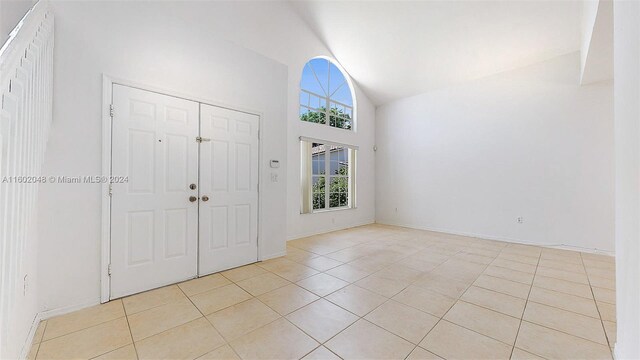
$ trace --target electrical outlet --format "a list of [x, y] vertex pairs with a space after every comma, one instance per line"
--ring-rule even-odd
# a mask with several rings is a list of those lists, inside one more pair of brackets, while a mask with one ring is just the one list
[[517, 221], [518, 224], [522, 224], [524, 222], [524, 218], [522, 217], [517, 217], [516, 221]]

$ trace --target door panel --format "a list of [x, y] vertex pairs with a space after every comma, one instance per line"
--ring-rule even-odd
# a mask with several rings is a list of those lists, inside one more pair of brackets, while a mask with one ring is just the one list
[[114, 117], [112, 123], [112, 176], [128, 176], [129, 183], [113, 184], [111, 223], [111, 298], [116, 298], [188, 279], [197, 276], [197, 255], [198, 203], [188, 201], [189, 196], [196, 196], [198, 191], [189, 189], [189, 184], [198, 182], [198, 145], [195, 140], [198, 135], [199, 121], [198, 103], [142, 90], [113, 84]]
[[258, 207], [258, 135], [259, 117], [237, 111], [201, 104], [200, 135], [211, 140], [200, 143], [200, 197], [209, 196], [209, 201], [200, 200], [200, 219], [199, 274], [203, 275], [257, 261]]

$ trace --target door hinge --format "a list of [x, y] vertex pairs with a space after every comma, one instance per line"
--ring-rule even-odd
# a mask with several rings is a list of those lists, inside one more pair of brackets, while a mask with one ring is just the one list
[[196, 136], [196, 141], [199, 143], [212, 141], [211, 140], [210, 138], [206, 138], [198, 136], [197, 138]]
[[113, 118], [114, 116], [114, 105], [112, 104], [110, 104], [110, 117]]
[[108, 195], [111, 196], [113, 195], [113, 184], [111, 183], [109, 183], [108, 191]]
[[108, 272], [108, 276], [111, 276], [112, 274], [112, 268], [111, 264], [108, 264], [108, 270], [107, 268]]

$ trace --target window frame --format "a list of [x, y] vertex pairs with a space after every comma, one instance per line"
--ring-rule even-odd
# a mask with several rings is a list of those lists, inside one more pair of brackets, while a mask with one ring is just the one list
[[[320, 56], [308, 60], [304, 65], [301, 74], [306, 66], [310, 67], [316, 80], [320, 83], [318, 76], [310, 63], [313, 60], [320, 59], [328, 61], [327, 95], [315, 93], [301, 87], [302, 77], [299, 84], [298, 105], [299, 118], [301, 115], [299, 110], [304, 109], [310, 112], [320, 113], [324, 113], [325, 117], [324, 123], [313, 123], [327, 126], [331, 128], [356, 132], [356, 99], [353, 84], [349, 76], [338, 62], [328, 57]], [[345, 85], [348, 86], [351, 96], [352, 105], [345, 104], [336, 100], [332, 100], [332, 96]], [[333, 64], [345, 80], [342, 84], [331, 93], [329, 94], [331, 82], [331, 64]], [[341, 119], [350, 121], [351, 125], [351, 129], [347, 129], [340, 127], [331, 125], [331, 117], [336, 117]], [[351, 116], [350, 120], [343, 116], [335, 115], [331, 115], [331, 108], [332, 104], [336, 104], [338, 109], [342, 108], [346, 114], [347, 108], [350, 112]], [[312, 97], [319, 99], [318, 103], [324, 101], [325, 110], [323, 111], [311, 105], [312, 101]], [[305, 95], [307, 99], [307, 103], [303, 105], [301, 95]], [[300, 120], [304, 122], [309, 122], [307, 121]]]
[[[311, 150], [314, 143], [325, 145], [324, 174], [313, 174], [313, 151], [302, 152], [302, 156], [309, 156], [307, 160], [302, 160], [303, 164], [303, 179], [301, 210], [301, 214], [309, 214], [352, 209], [356, 209], [356, 175], [357, 153], [358, 147], [356, 146], [315, 139], [300, 137], [301, 148], [308, 145]], [[330, 187], [332, 178], [346, 178], [348, 186], [347, 189], [347, 205], [342, 206], [330, 207]], [[347, 175], [331, 175], [331, 149], [340, 148], [347, 152], [348, 170]], [[313, 190], [313, 181], [314, 177], [324, 177], [325, 181], [324, 196], [325, 208], [314, 209], [313, 205], [313, 201], [315, 194]], [[307, 166], [304, 165], [306, 161]]]

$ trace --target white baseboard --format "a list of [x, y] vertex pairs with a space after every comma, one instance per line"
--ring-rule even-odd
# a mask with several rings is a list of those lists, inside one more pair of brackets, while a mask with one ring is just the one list
[[367, 219], [369, 220], [359, 221], [345, 225], [336, 226], [323, 229], [300, 233], [293, 235], [287, 235], [287, 241], [289, 241], [312, 236], [326, 233], [336, 231], [342, 230], [355, 227], [373, 224], [375, 223], [375, 219]]
[[19, 357], [20, 360], [24, 360], [27, 359], [29, 353], [33, 342], [34, 337], [40, 322], [42, 318], [40, 313], [36, 313], [32, 323], [31, 327], [20, 354]]
[[286, 249], [285, 251], [276, 253], [274, 254], [265, 255], [261, 257], [260, 261], [264, 261], [275, 258], [285, 256], [286, 254]]
[[46, 320], [53, 317], [66, 314], [75, 311], [79, 310], [96, 305], [100, 305], [100, 300], [101, 299], [97, 298], [93, 300], [89, 300], [82, 303], [65, 307], [53, 309], [46, 310], [41, 312], [40, 315], [42, 320]]
[[396, 222], [378, 221], [376, 223], [387, 225], [397, 226], [421, 230], [437, 232], [447, 234], [471, 237], [476, 238], [490, 240], [536, 246], [575, 251], [611, 256], [615, 256], [615, 253], [610, 251], [593, 248], [587, 248], [564, 244], [539, 243], [513, 238], [482, 234], [458, 231], [449, 229], [437, 228], [419, 225]]

